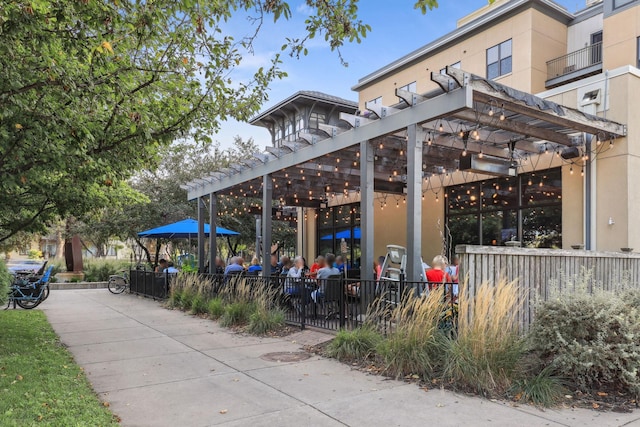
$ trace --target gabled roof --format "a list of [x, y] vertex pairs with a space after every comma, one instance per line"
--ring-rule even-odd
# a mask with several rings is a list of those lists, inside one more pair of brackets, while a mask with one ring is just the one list
[[261, 120], [273, 113], [294, 102], [303, 99], [309, 100], [315, 102], [319, 102], [335, 106], [341, 106], [353, 111], [358, 108], [358, 102], [349, 100], [340, 97], [331, 95], [317, 91], [309, 91], [303, 90], [297, 92], [257, 115], [249, 120], [249, 124], [256, 124]]
[[568, 12], [565, 8], [551, 0], [512, 0], [486, 13], [449, 33], [379, 69], [359, 79], [358, 83], [352, 87], [352, 90], [357, 91], [395, 71], [413, 63], [419, 61], [432, 54], [464, 39], [523, 9], [534, 7], [555, 18], [567, 24], [576, 17]]

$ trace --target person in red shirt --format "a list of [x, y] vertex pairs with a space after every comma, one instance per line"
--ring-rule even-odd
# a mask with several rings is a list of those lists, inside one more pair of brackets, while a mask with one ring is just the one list
[[450, 275], [445, 271], [447, 265], [447, 261], [445, 257], [441, 255], [438, 255], [433, 259], [432, 264], [430, 269], [426, 271], [426, 275], [429, 288], [430, 291], [435, 288], [439, 285], [445, 283], [451, 283], [452, 279]]
[[315, 261], [310, 268], [308, 276], [311, 278], [316, 278], [318, 272], [321, 268], [325, 267], [325, 258], [321, 255], [319, 255], [316, 259]]

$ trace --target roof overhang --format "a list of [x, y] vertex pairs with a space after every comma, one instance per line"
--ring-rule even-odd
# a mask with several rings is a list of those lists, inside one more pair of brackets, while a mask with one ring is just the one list
[[244, 197], [259, 197], [264, 176], [270, 175], [274, 185], [274, 197], [283, 200], [326, 200], [328, 193], [358, 192], [360, 187], [359, 149], [361, 141], [369, 141], [375, 149], [374, 188], [380, 193], [402, 194], [405, 188], [407, 157], [406, 131], [409, 126], [417, 123], [420, 137], [423, 141], [423, 174], [443, 173], [458, 168], [460, 156], [473, 155], [516, 167], [519, 161], [551, 150], [560, 152], [564, 147], [583, 147], [585, 133], [595, 135], [599, 141], [610, 140], [626, 135], [626, 127], [621, 124], [566, 107], [450, 67], [446, 75], [432, 74], [432, 80], [442, 87], [444, 93], [431, 97], [397, 89], [396, 95], [405, 101], [395, 106], [366, 105], [368, 110], [359, 115], [340, 114], [345, 127], [321, 126], [326, 136], [302, 134], [298, 141], [249, 156], [240, 163], [186, 184], [189, 200], [215, 193]]

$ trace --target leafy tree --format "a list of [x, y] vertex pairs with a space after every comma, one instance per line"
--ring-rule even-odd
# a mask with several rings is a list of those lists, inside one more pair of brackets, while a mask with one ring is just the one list
[[[275, 55], [270, 66], [257, 68], [249, 81], [235, 82], [228, 76], [252, 50], [264, 19], [285, 20], [291, 17], [290, 4], [281, 0], [232, 0], [224, 2], [180, 0], [63, 1], [33, 0], [6, 2], [0, 9], [0, 174], [0, 193], [7, 196], [0, 208], [0, 242], [20, 231], [43, 231], [46, 221], [58, 216], [78, 215], [104, 205], [103, 191], [127, 179], [137, 170], [157, 163], [159, 148], [182, 136], [203, 140], [227, 118], [245, 120], [257, 111], [266, 98], [269, 83], [286, 75], [279, 68], [279, 55]], [[321, 16], [310, 17], [306, 27], [310, 38], [323, 34], [332, 49], [339, 49], [345, 40], [359, 40], [370, 28], [357, 20], [357, 0], [327, 0], [310, 3]], [[230, 18], [243, 14], [254, 18], [255, 32], [237, 40], [222, 32], [222, 27]], [[286, 48], [295, 52], [305, 40], [289, 40]]]

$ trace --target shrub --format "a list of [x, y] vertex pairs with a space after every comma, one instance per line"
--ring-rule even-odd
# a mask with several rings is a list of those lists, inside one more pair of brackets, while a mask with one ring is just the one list
[[513, 390], [519, 400], [533, 403], [540, 406], [549, 407], [557, 403], [565, 395], [565, 389], [560, 378], [554, 375], [551, 367], [547, 366], [535, 375], [528, 375], [515, 381]]
[[43, 252], [37, 249], [29, 249], [28, 254], [28, 258], [31, 259], [39, 259], [43, 257]]
[[220, 320], [221, 326], [228, 327], [242, 325], [247, 323], [255, 309], [254, 305], [248, 302], [242, 301], [237, 301], [226, 305], [224, 313]]
[[9, 288], [12, 281], [12, 276], [9, 272], [3, 260], [0, 260], [0, 305], [5, 304], [8, 298]]
[[440, 357], [439, 344], [442, 334], [439, 328], [440, 320], [445, 309], [443, 287], [430, 292], [426, 297], [414, 297], [412, 293], [405, 295], [398, 308], [379, 306], [367, 317], [391, 316], [391, 321], [396, 324], [396, 329], [378, 346], [378, 350], [385, 363], [385, 372], [397, 378], [411, 374], [417, 374], [424, 378], [432, 377]]
[[182, 304], [182, 296], [183, 292], [182, 289], [171, 287], [170, 292], [169, 298], [167, 303], [168, 307], [173, 308], [181, 308]]
[[201, 293], [197, 293], [194, 297], [191, 304], [191, 313], [197, 315], [207, 313], [208, 309], [208, 301]]
[[328, 346], [327, 351], [328, 355], [339, 360], [360, 359], [364, 359], [374, 354], [378, 345], [380, 345], [383, 337], [373, 328], [366, 325], [350, 331], [346, 330], [340, 330]]
[[85, 264], [84, 269], [84, 273], [85, 275], [84, 280], [88, 282], [101, 282], [108, 281], [110, 275], [118, 274], [122, 270], [129, 268], [129, 264], [127, 261], [115, 260], [93, 260]]
[[530, 336], [532, 349], [538, 352], [543, 359], [548, 360], [557, 372], [573, 382], [581, 391], [586, 392], [597, 390], [603, 385], [616, 387], [622, 392], [640, 393], [640, 380], [637, 369], [640, 365], [640, 309], [637, 291], [620, 293], [597, 291], [591, 296], [584, 290], [579, 289], [572, 294], [562, 295], [553, 300], [541, 303], [537, 310]]
[[209, 300], [207, 309], [209, 316], [213, 319], [217, 319], [221, 317], [224, 313], [225, 309], [224, 304], [221, 298], [217, 297]]
[[519, 336], [516, 315], [521, 300], [518, 294], [516, 283], [502, 280], [493, 286], [485, 282], [478, 287], [474, 296], [470, 296], [463, 285], [459, 299], [459, 309], [458, 328], [456, 336], [446, 338], [444, 342], [444, 350], [443, 370], [444, 378], [453, 381], [459, 385], [483, 395], [504, 394], [510, 387], [517, 374], [517, 369], [524, 353], [524, 342]]
[[183, 291], [182, 289], [181, 302], [180, 306], [183, 310], [187, 311], [191, 309], [192, 305], [192, 303], [197, 294], [193, 289], [184, 289]]
[[285, 314], [283, 310], [279, 308], [273, 308], [265, 309], [258, 306], [255, 311], [249, 316], [249, 324], [247, 330], [250, 333], [257, 335], [262, 335], [268, 332], [276, 330], [284, 325], [285, 318]]

